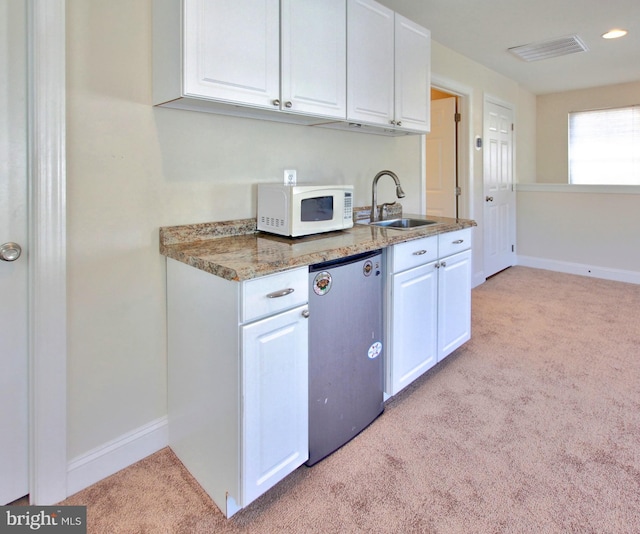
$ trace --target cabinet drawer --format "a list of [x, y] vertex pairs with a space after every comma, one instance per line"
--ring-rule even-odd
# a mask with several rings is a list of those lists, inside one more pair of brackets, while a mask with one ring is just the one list
[[308, 267], [295, 269], [242, 282], [241, 299], [241, 322], [244, 323], [283, 310], [306, 303], [308, 299]]
[[391, 273], [395, 273], [424, 264], [437, 259], [438, 255], [438, 235], [409, 241], [392, 246], [390, 252], [390, 259], [389, 268]]
[[465, 229], [444, 233], [438, 235], [439, 242], [438, 246], [439, 250], [439, 259], [471, 248], [471, 228], [465, 228]]

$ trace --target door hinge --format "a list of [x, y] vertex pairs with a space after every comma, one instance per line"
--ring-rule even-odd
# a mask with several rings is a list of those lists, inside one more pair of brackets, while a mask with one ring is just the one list
[[461, 196], [461, 188], [457, 186], [455, 188], [455, 196]]
[[515, 124], [511, 123], [511, 131], [514, 131], [514, 125]]
[[511, 246], [512, 249], [512, 252], [515, 252], [515, 245], [512, 244], [512, 248]]
[[454, 116], [454, 121], [456, 122], [460, 122], [461, 120], [461, 114], [459, 113], [455, 113]]

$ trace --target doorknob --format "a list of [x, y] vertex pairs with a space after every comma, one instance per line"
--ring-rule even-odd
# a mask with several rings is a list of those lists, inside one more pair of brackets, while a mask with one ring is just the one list
[[485, 200], [488, 202], [492, 202], [494, 200], [492, 196], [486, 196]]
[[16, 260], [20, 257], [22, 250], [20, 246], [16, 243], [12, 242], [8, 242], [0, 245], [0, 259], [4, 261], [11, 262]]

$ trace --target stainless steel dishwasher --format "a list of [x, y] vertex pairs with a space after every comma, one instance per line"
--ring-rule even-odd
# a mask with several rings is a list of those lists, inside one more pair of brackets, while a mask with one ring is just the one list
[[382, 345], [383, 326], [382, 303], [382, 284], [383, 280], [381, 252], [378, 250], [310, 266], [309, 277], [309, 458], [306, 465], [311, 466], [336, 450], [368, 426], [383, 410], [383, 368]]

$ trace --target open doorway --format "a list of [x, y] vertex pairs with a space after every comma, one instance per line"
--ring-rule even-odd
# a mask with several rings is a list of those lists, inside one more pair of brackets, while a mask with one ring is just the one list
[[[474, 211], [473, 192], [474, 188], [472, 164], [473, 159], [471, 103], [472, 88], [432, 72], [432, 84], [430, 97], [432, 108], [438, 109], [441, 105], [438, 100], [455, 99], [455, 111], [453, 117], [449, 111], [447, 121], [454, 121], [453, 130], [446, 138], [449, 145], [455, 144], [453, 171], [442, 173], [442, 188], [448, 192], [449, 199], [453, 193], [456, 202], [449, 201], [449, 207], [453, 204], [454, 208], [449, 208], [448, 216], [466, 219], [474, 219]], [[433, 169], [438, 167], [434, 154], [428, 154], [427, 145], [432, 142], [438, 134], [434, 129], [437, 118], [432, 112], [432, 128], [431, 133], [425, 135], [422, 145], [422, 196], [423, 212], [436, 215], [435, 211], [439, 209], [434, 198], [436, 188], [434, 184], [436, 174]], [[443, 214], [448, 213], [443, 210]]]
[[458, 96], [437, 88], [431, 88], [431, 132], [425, 136], [426, 169], [425, 174], [426, 214], [436, 216], [459, 218], [459, 211], [458, 198], [461, 191], [459, 182], [458, 149], [458, 125], [460, 118]]

